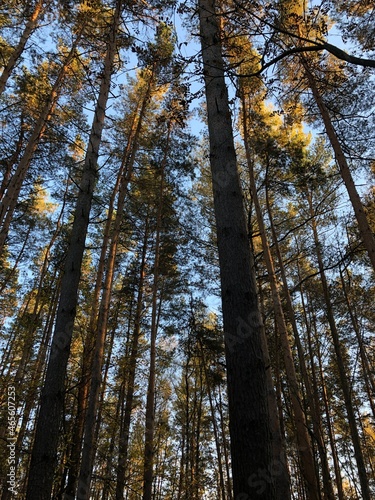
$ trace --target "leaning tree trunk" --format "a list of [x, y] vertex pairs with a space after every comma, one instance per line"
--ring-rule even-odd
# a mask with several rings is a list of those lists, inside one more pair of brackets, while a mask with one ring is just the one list
[[[210, 154], [220, 271], [222, 304], [226, 351], [226, 358], [234, 497], [245, 496], [252, 498], [261, 493], [263, 500], [274, 499], [276, 495], [272, 475], [268, 476], [272, 466], [272, 448], [267, 388], [267, 368], [262, 343], [262, 324], [258, 304], [252, 257], [248, 237], [242, 195], [237, 166], [228, 96], [224, 73], [224, 67], [217, 16], [214, 0], [199, 0], [200, 31], [207, 106], [210, 147]], [[264, 479], [264, 472], [268, 480]]]
[[[264, 259], [266, 264], [271, 291], [275, 320], [280, 337], [280, 342], [282, 349], [284, 362], [290, 394], [296, 432], [298, 447], [298, 451], [301, 468], [301, 472], [305, 482], [308, 499], [315, 500], [319, 500], [319, 488], [316, 476], [312, 444], [308, 432], [308, 428], [302, 404], [302, 398], [296, 373], [293, 356], [289, 340], [288, 330], [285, 319], [272, 257], [267, 237], [262, 213], [258, 197], [253, 166], [251, 159], [247, 137], [247, 121], [245, 109], [245, 104], [243, 99], [243, 125], [246, 156], [248, 165], [251, 194], [255, 209], [262, 243]], [[287, 488], [284, 493], [280, 498], [286, 498], [290, 494], [289, 489], [289, 485], [278, 485], [278, 493], [281, 487]]]
[[113, 25], [111, 30], [105, 59], [102, 79], [84, 164], [68, 251], [67, 251], [58, 310], [45, 382], [42, 392], [40, 410], [37, 421], [35, 438], [31, 460], [26, 500], [50, 500], [56, 464], [59, 435], [64, 405], [65, 380], [78, 298], [78, 290], [90, 212], [94, 189], [98, 174], [98, 168], [97, 164], [105, 116], [105, 111], [108, 99], [112, 72], [116, 51], [117, 27], [119, 23], [121, 0], [118, 0]]
[[351, 174], [349, 166], [334, 127], [328, 110], [321, 95], [315, 79], [311, 72], [307, 62], [303, 58], [303, 66], [313, 95], [320, 112], [326, 131], [328, 137], [335, 155], [335, 158], [350, 199], [357, 221], [359, 230], [363, 244], [367, 252], [374, 271], [375, 273], [375, 237], [368, 220], [365, 209], [362, 203]]
[[43, 11], [43, 4], [46, 3], [45, 0], [39, 0], [36, 4], [32, 13], [29, 19], [26, 24], [22, 34], [17, 45], [13, 50], [8, 60], [5, 65], [1, 75], [0, 76], [0, 95], [2, 94], [5, 88], [7, 82], [13, 70], [23, 51], [30, 36], [37, 27], [38, 23], [38, 19]]
[[69, 66], [76, 55], [76, 48], [83, 34], [84, 24], [83, 22], [70, 51], [60, 70], [49, 95], [41, 110], [32, 132], [16, 170], [10, 179], [3, 197], [0, 204], [0, 253], [2, 252], [7, 239], [14, 212], [18, 202], [19, 195], [28, 172], [29, 167], [39, 144], [39, 142], [45, 131], [48, 122], [51, 118], [56, 106]]
[[326, 312], [336, 356], [336, 360], [341, 387], [343, 394], [350, 432], [352, 440], [360, 485], [363, 500], [370, 500], [371, 496], [364, 458], [361, 445], [360, 438], [356, 421], [351, 391], [343, 357], [342, 347], [337, 328], [327, 280], [323, 263], [323, 258], [317, 228], [314, 211], [312, 204], [311, 195], [307, 194], [307, 199], [309, 206], [312, 224], [312, 228], [316, 254], [326, 310]]

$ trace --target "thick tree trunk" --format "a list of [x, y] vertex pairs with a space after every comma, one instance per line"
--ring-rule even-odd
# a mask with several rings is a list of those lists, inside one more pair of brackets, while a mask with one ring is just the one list
[[240, 184], [238, 175], [227, 89], [225, 82], [219, 30], [214, 0], [200, 0], [198, 4], [204, 75], [205, 81], [210, 147], [210, 153], [220, 270], [222, 303], [226, 350], [227, 374], [234, 497], [247, 496], [254, 498], [258, 493], [265, 500], [276, 498], [272, 477], [268, 477], [272, 467], [272, 442], [268, 404], [266, 365], [262, 345], [262, 325], [258, 304], [252, 257], [248, 237]]
[[30, 467], [27, 491], [27, 500], [50, 500], [57, 457], [58, 444], [65, 394], [65, 379], [76, 312], [79, 282], [93, 194], [98, 174], [98, 168], [97, 163], [110, 87], [113, 64], [116, 53], [116, 39], [121, 0], [118, 0], [113, 28], [111, 32], [104, 64], [104, 70], [84, 164], [69, 247], [67, 253], [58, 310], [45, 382], [42, 392], [41, 405], [36, 426], [36, 432]]

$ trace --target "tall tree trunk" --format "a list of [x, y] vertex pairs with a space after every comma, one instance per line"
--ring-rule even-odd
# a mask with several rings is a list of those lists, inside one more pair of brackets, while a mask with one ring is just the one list
[[37, 421], [35, 438], [32, 453], [27, 491], [27, 500], [49, 500], [51, 495], [54, 473], [56, 465], [59, 434], [64, 405], [65, 393], [65, 380], [76, 311], [82, 260], [84, 255], [85, 243], [93, 194], [98, 174], [98, 157], [104, 123], [106, 106], [108, 99], [114, 60], [116, 53], [116, 41], [122, 1], [118, 0], [112, 28], [109, 37], [102, 78], [82, 174], [69, 247], [67, 253], [65, 264], [58, 310], [45, 382], [42, 392], [41, 406]]
[[[310, 408], [311, 416], [313, 427], [313, 436], [317, 443], [322, 469], [324, 499], [334, 500], [334, 495], [330, 473], [326, 449], [324, 441], [323, 427], [320, 410], [320, 404], [316, 397], [317, 391], [312, 388], [305, 360], [305, 356], [300, 337], [295, 314], [289, 290], [287, 279], [287, 275], [282, 256], [274, 223], [272, 213], [269, 197], [268, 180], [268, 166], [267, 164], [266, 179], [266, 199], [267, 209], [274, 246], [278, 261], [280, 273], [283, 285], [283, 292], [287, 314], [292, 327], [297, 348], [302, 377], [306, 390], [308, 404]], [[314, 379], [314, 366], [312, 358], [311, 361], [311, 371]], [[306, 321], [306, 329], [309, 330], [309, 326]], [[314, 388], [317, 389], [316, 383]]]
[[138, 360], [139, 340], [141, 328], [141, 322], [143, 301], [145, 272], [148, 235], [148, 219], [146, 219], [146, 224], [142, 249], [140, 266], [137, 298], [133, 333], [129, 357], [129, 363], [126, 371], [127, 379], [127, 388], [125, 400], [125, 405], [123, 417], [120, 428], [119, 445], [116, 486], [116, 500], [123, 500], [123, 494], [125, 486], [125, 475], [128, 456], [128, 452], [130, 432], [131, 415], [133, 408], [135, 385], [136, 366]]
[[150, 350], [150, 361], [146, 405], [146, 414], [144, 460], [143, 485], [143, 500], [152, 500], [152, 487], [154, 472], [154, 468], [153, 464], [154, 458], [155, 409], [156, 371], [156, 343], [158, 323], [157, 320], [158, 302], [158, 294], [160, 288], [159, 277], [160, 244], [162, 225], [162, 215], [163, 207], [165, 170], [169, 152], [171, 131], [172, 127], [172, 120], [169, 121], [164, 154], [160, 167], [160, 179], [159, 196], [156, 219], [155, 254], [153, 267], [154, 271], [152, 293], [151, 329]]
[[370, 500], [371, 496], [364, 458], [361, 446], [359, 433], [355, 417], [355, 413], [344, 361], [342, 352], [342, 348], [334, 316], [333, 308], [330, 296], [327, 279], [325, 273], [322, 254], [312, 202], [311, 195], [307, 192], [307, 199], [310, 211], [312, 228], [319, 271], [325, 304], [326, 306], [326, 312], [336, 356], [336, 360], [340, 382], [343, 393], [345, 406], [354, 450], [362, 496], [363, 500]]
[[37, 28], [38, 20], [43, 11], [43, 4], [48, 4], [51, 2], [45, 2], [45, 0], [38, 0], [34, 7], [34, 9], [27, 22], [17, 45], [13, 50], [6, 64], [0, 77], [0, 96], [3, 92], [9, 78], [16, 64], [22, 53], [29, 38], [33, 31]]
[[249, 243], [234, 145], [231, 117], [228, 101], [228, 93], [225, 81], [219, 29], [214, 0], [199, 0], [198, 4], [207, 107], [211, 165], [220, 271], [222, 304], [225, 338], [230, 427], [234, 497], [247, 494], [251, 498], [260, 493], [264, 500], [277, 498], [273, 483], [262, 478], [262, 474], [268, 474], [272, 466], [272, 442], [268, 404], [266, 364], [262, 347], [262, 326], [258, 303], [252, 256]]
[[[263, 216], [258, 197], [255, 181], [255, 176], [248, 143], [246, 109], [245, 99], [243, 98], [242, 108], [243, 110], [243, 118], [242, 122], [244, 133], [244, 140], [249, 173], [250, 187], [262, 243], [264, 257], [268, 274], [269, 283], [271, 288], [272, 300], [276, 323], [282, 349], [293, 411], [302, 475], [304, 479], [309, 500], [319, 500], [319, 486], [316, 476], [313, 451], [311, 441], [309, 437], [306, 419], [302, 405], [302, 398], [297, 377], [285, 319], [272, 257], [266, 233]], [[278, 484], [278, 492], [281, 488], [285, 488], [280, 498], [286, 498], [290, 495], [289, 484]], [[286, 473], [280, 475], [281, 478], [285, 477]]]
[[365, 209], [362, 203], [354, 182], [348, 163], [333, 125], [331, 119], [330, 115], [319, 90], [317, 83], [310, 69], [306, 60], [302, 58], [302, 63], [313, 95], [320, 112], [326, 131], [328, 137], [334, 152], [336, 161], [339, 167], [340, 173], [346, 187], [358, 224], [359, 231], [362, 239], [363, 244], [367, 252], [374, 271], [375, 273], [375, 236], [369, 224]]
[[[88, 407], [85, 418], [85, 426], [81, 467], [79, 485], [86, 484], [86, 495], [89, 495], [95, 448], [94, 438], [95, 420], [98, 407], [98, 400], [101, 383], [101, 377], [108, 318], [113, 285], [114, 273], [118, 246], [128, 185], [132, 175], [139, 138], [151, 90], [151, 77], [137, 119], [134, 123], [134, 127], [130, 133], [127, 147], [124, 154], [119, 176], [119, 189], [117, 207], [109, 248], [105, 278], [100, 306], [96, 332], [96, 340], [93, 357], [93, 364], [91, 370], [91, 380]], [[87, 500], [88, 496], [83, 495], [83, 488], [79, 486], [80, 493], [82, 500]], [[108, 234], [112, 219], [108, 218], [108, 230], [105, 234]]]

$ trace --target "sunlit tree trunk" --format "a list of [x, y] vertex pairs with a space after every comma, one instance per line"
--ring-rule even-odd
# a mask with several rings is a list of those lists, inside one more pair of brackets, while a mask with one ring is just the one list
[[335, 155], [335, 158], [350, 199], [357, 221], [360, 234], [365, 248], [367, 252], [374, 271], [375, 273], [375, 236], [369, 224], [365, 209], [362, 203], [354, 182], [347, 160], [342, 148], [334, 127], [328, 110], [321, 95], [316, 81], [310, 69], [306, 60], [302, 59], [302, 63], [313, 95], [320, 112], [326, 131], [328, 137]]
[[32, 132], [16, 170], [10, 179], [3, 197], [0, 204], [0, 253], [2, 252], [7, 238], [15, 208], [16, 208], [20, 192], [28, 172], [29, 167], [39, 143], [40, 139], [43, 135], [47, 125], [56, 107], [69, 66], [76, 55], [76, 50], [83, 34], [84, 22], [82, 25], [75, 39], [70, 51], [63, 64], [54, 83], [48, 98], [45, 103], [34, 126]]
[[3, 92], [9, 78], [12, 72], [24, 49], [29, 38], [33, 31], [37, 28], [38, 20], [43, 11], [44, 4], [48, 5], [50, 2], [44, 0], [40, 0], [35, 3], [34, 9], [27, 22], [17, 45], [13, 50], [7, 62], [4, 67], [2, 74], [0, 76], [0, 96]]

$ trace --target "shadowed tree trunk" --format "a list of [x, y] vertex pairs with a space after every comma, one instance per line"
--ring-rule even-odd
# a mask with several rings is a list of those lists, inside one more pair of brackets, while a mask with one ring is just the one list
[[[246, 155], [249, 172], [250, 186], [261, 238], [264, 258], [268, 274], [277, 329], [280, 336], [280, 342], [283, 354], [284, 362], [290, 394], [296, 430], [296, 435], [301, 466], [301, 472], [305, 481], [309, 500], [319, 500], [319, 496], [318, 492], [319, 488], [315, 471], [314, 459], [311, 440], [309, 439], [308, 429], [302, 403], [302, 398], [297, 377], [285, 319], [272, 257], [266, 233], [263, 216], [258, 197], [253, 166], [251, 159], [247, 136], [247, 124], [245, 99], [243, 98], [242, 106], [243, 112], [243, 126]], [[278, 484], [278, 493], [281, 488], [285, 488], [280, 498], [286, 498], [290, 494], [289, 489], [289, 484]], [[278, 479], [283, 478], [285, 474], [278, 476]]]
[[225, 83], [223, 59], [221, 50], [220, 33], [214, 0], [200, 0], [198, 4], [200, 23], [200, 31], [207, 106], [210, 147], [210, 154], [220, 271], [222, 304], [225, 338], [229, 410], [234, 497], [253, 498], [258, 494], [265, 500], [276, 498], [271, 472], [272, 460], [272, 444], [267, 387], [267, 368], [262, 343], [262, 325], [258, 303], [252, 256], [250, 248], [237, 166], [227, 88]]
[[93, 195], [98, 173], [98, 168], [97, 164], [105, 116], [105, 112], [108, 99], [114, 60], [116, 53], [117, 28], [119, 23], [122, 0], [118, 0], [113, 24], [109, 37], [101, 83], [83, 168], [82, 178], [80, 184], [70, 242], [66, 258], [55, 327], [44, 386], [42, 391], [40, 412], [37, 419], [35, 439], [32, 452], [27, 491], [27, 500], [50, 500], [56, 464], [60, 429], [64, 405], [65, 389], [65, 380], [76, 311], [80, 276], [90, 212]]
[[363, 500], [371, 500], [371, 496], [364, 458], [357, 426], [351, 392], [343, 356], [341, 343], [336, 325], [327, 279], [325, 273], [321, 249], [312, 201], [310, 193], [306, 193], [312, 221], [312, 228], [319, 271], [323, 292], [324, 299], [326, 308], [326, 312], [336, 356], [336, 361], [339, 374], [339, 378], [343, 394], [354, 451]]

